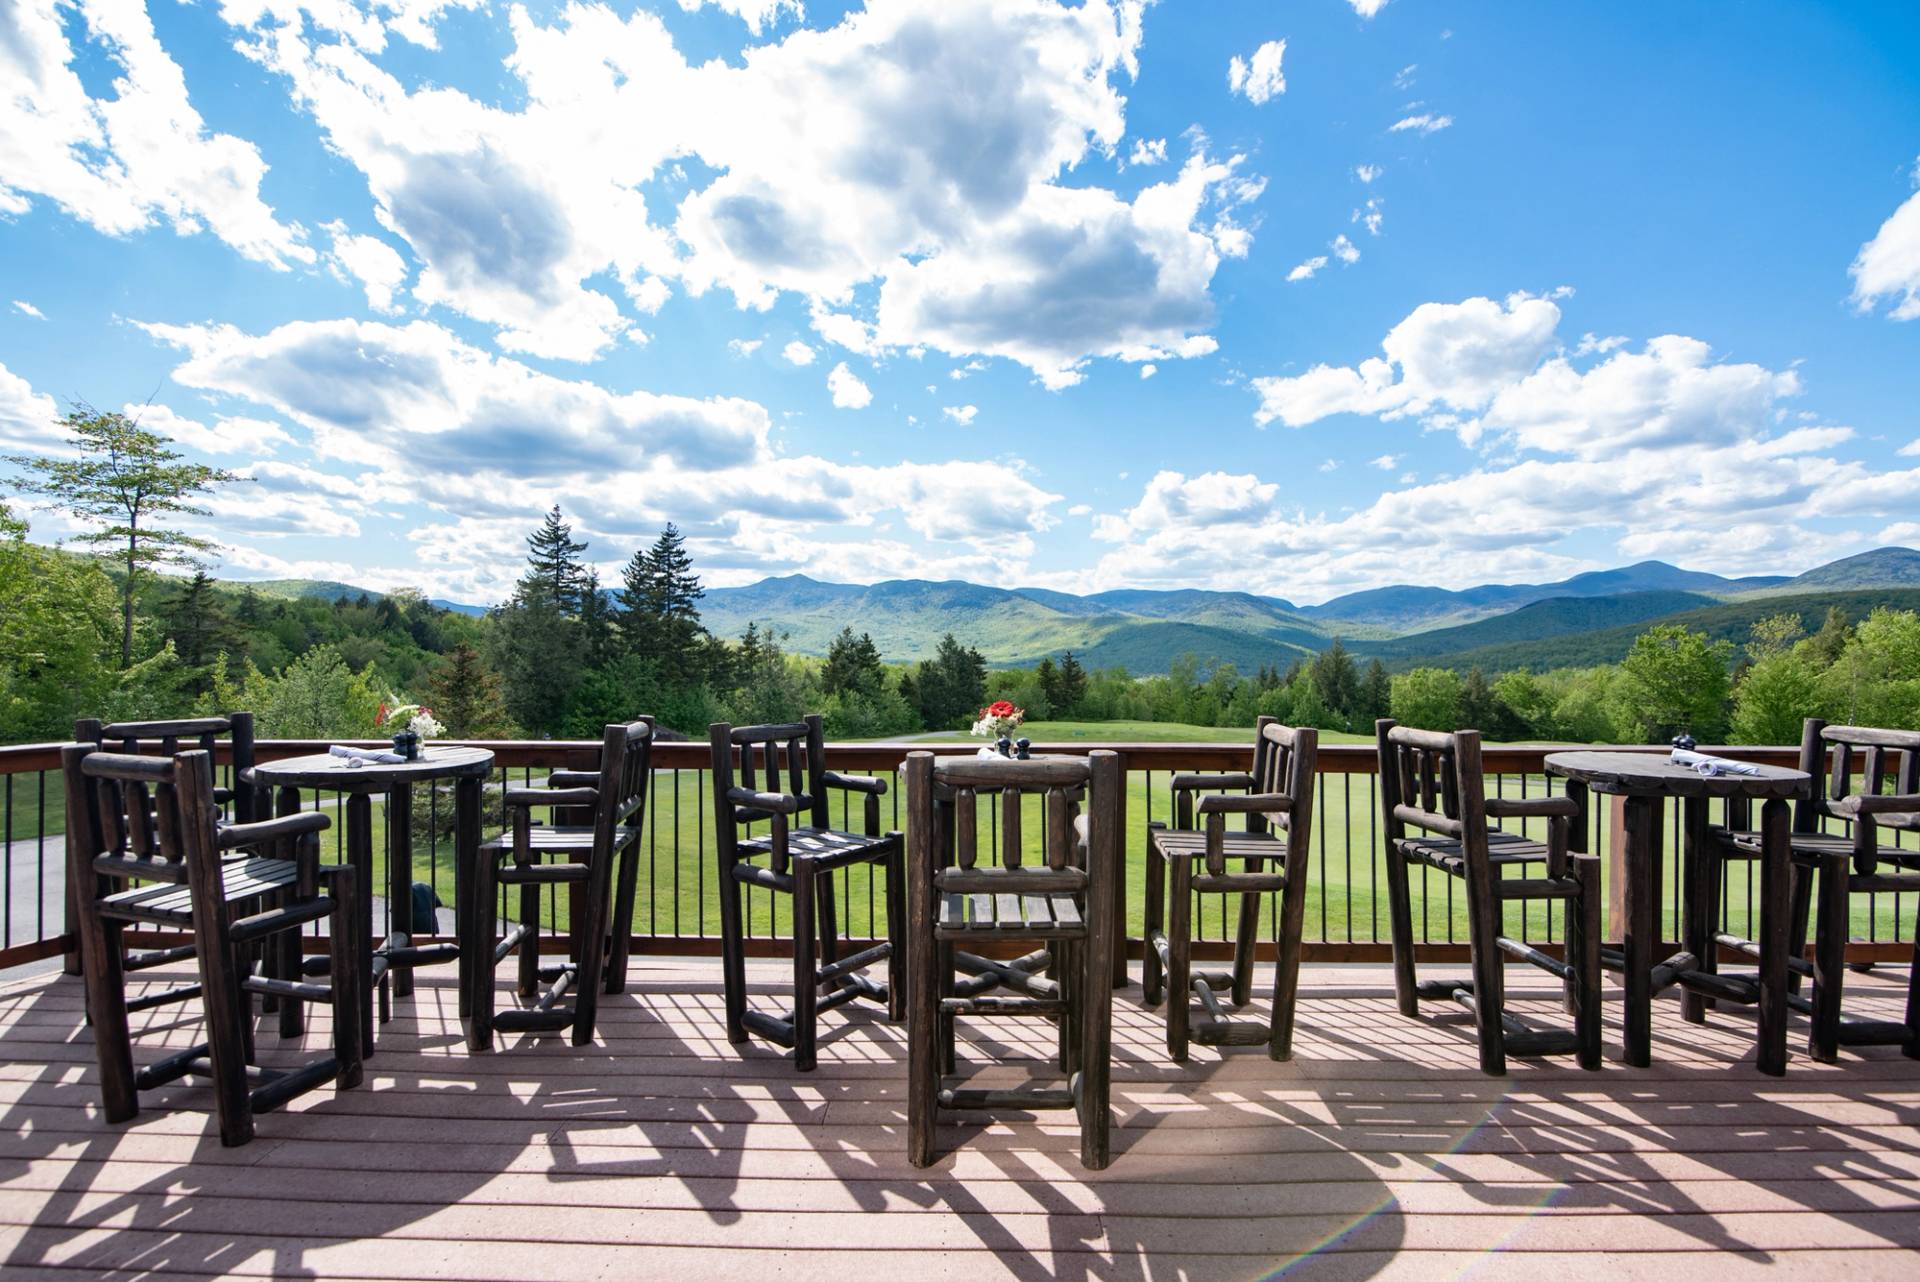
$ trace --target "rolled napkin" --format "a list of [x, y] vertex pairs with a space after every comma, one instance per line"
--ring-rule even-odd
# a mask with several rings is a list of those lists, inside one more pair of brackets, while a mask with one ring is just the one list
[[1674, 764], [1691, 768], [1706, 778], [1724, 775], [1759, 775], [1760, 769], [1751, 763], [1716, 757], [1675, 747], [1671, 752], [1670, 761]]
[[386, 750], [366, 750], [346, 746], [334, 745], [329, 748], [329, 755], [346, 759], [349, 768], [356, 768], [369, 763], [389, 764], [402, 763], [406, 760], [400, 754]]

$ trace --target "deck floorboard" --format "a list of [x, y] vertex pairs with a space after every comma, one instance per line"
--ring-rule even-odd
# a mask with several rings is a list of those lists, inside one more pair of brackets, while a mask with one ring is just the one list
[[[816, 1073], [796, 1075], [772, 1047], [727, 1045], [715, 962], [637, 958], [628, 993], [603, 1001], [596, 1045], [510, 1036], [488, 1057], [463, 1050], [449, 977], [427, 971], [384, 1029], [363, 1090], [319, 1091], [260, 1121], [253, 1145], [220, 1149], [206, 1092], [184, 1082], [147, 1094], [133, 1124], [104, 1125], [77, 981], [44, 976], [0, 985], [0, 1271], [6, 1278], [292, 1276], [368, 1279], [820, 1279], [1239, 1279], [1259, 1277], [1536, 1279], [1556, 1269], [1631, 1282], [1711, 1269], [1719, 1282], [1804, 1268], [1867, 1279], [1920, 1277], [1920, 1065], [1884, 1048], [1847, 1052], [1837, 1067], [1794, 1056], [1784, 1080], [1755, 1073], [1749, 1012], [1717, 1012], [1703, 1029], [1681, 1023], [1674, 1000], [1657, 1006], [1653, 1068], [1622, 1068], [1614, 1017], [1605, 1069], [1588, 1074], [1563, 1061], [1515, 1062], [1507, 1079], [1481, 1077], [1465, 1012], [1412, 1023], [1394, 1012], [1385, 967], [1306, 967], [1292, 1063], [1272, 1064], [1258, 1050], [1197, 1048], [1185, 1067], [1164, 1058], [1160, 1013], [1140, 1007], [1138, 983], [1115, 996], [1114, 1165], [1083, 1172], [1070, 1114], [944, 1126], [940, 1164], [919, 1172], [905, 1162], [902, 1031], [865, 1009], [828, 1018]], [[134, 1016], [140, 1062], [198, 1041], [198, 1020], [174, 1006]], [[1052, 1030], [996, 1023], [962, 1038], [981, 1055], [1044, 1057]], [[1858, 1013], [1898, 1018], [1903, 973], [1849, 977]], [[1514, 1007], [1544, 1022], [1558, 1019], [1556, 993], [1513, 971]], [[784, 966], [751, 962], [748, 976], [769, 1007], [785, 982]], [[302, 1057], [263, 1026], [258, 1044], [268, 1064]], [[986, 1084], [1022, 1084], [1027, 1068], [986, 1069]]]

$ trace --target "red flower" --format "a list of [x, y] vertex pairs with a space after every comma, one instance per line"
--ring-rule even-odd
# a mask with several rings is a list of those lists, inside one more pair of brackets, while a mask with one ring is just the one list
[[382, 701], [378, 707], [376, 713], [376, 724], [384, 723], [387, 719], [388, 713], [387, 705]]
[[984, 716], [993, 719], [999, 719], [1023, 716], [1023, 712], [1009, 701], [1001, 700], [991, 704], [985, 709]]

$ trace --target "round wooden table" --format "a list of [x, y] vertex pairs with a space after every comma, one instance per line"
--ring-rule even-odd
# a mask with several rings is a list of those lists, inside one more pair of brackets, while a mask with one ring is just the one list
[[[1623, 942], [1617, 959], [1625, 990], [1625, 1062], [1639, 1067], [1651, 1062], [1651, 998], [1656, 990], [1713, 971], [1717, 944], [1710, 914], [1715, 907], [1696, 893], [1702, 883], [1699, 862], [1707, 857], [1708, 804], [1713, 798], [1762, 800], [1761, 916], [1758, 1068], [1775, 1076], [1785, 1071], [1791, 867], [1788, 800], [1807, 796], [1810, 776], [1797, 770], [1756, 764], [1756, 774], [1704, 775], [1691, 767], [1673, 764], [1664, 752], [1568, 751], [1546, 756], [1545, 771], [1568, 779], [1567, 792], [1583, 801], [1587, 790], [1624, 797]], [[1683, 950], [1657, 967], [1652, 962], [1658, 934], [1656, 910], [1661, 804], [1668, 797], [1684, 801], [1685, 871], [1682, 893]], [[1701, 1006], [1690, 995], [1685, 1013], [1693, 1023], [1705, 1018]]]
[[463, 1017], [470, 1013], [471, 959], [462, 954], [457, 943], [415, 947], [402, 923], [411, 924], [412, 868], [411, 809], [413, 784], [449, 779], [455, 781], [455, 893], [456, 939], [466, 938], [471, 865], [479, 850], [481, 787], [493, 768], [494, 754], [489, 750], [460, 745], [426, 744], [415, 761], [392, 763], [361, 761], [328, 754], [314, 754], [261, 763], [254, 768], [255, 783], [261, 790], [277, 790], [276, 814], [298, 812], [302, 787], [345, 794], [345, 852], [356, 873], [366, 938], [374, 940], [371, 795], [386, 796], [389, 932], [364, 955], [361, 986], [366, 998], [362, 1042], [368, 1056], [375, 1050], [373, 1007], [375, 983], [391, 971], [394, 995], [411, 994], [413, 966], [459, 960], [459, 1011]]

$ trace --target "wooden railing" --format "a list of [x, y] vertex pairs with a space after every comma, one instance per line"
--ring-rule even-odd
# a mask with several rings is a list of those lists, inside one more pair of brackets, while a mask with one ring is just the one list
[[[1308, 853], [1307, 959], [1321, 961], [1381, 961], [1389, 957], [1385, 866], [1381, 858], [1376, 763], [1371, 744], [1340, 744], [1320, 747], [1313, 847]], [[718, 951], [709, 749], [704, 742], [660, 743], [654, 747], [654, 778], [632, 936], [636, 952], [695, 954]], [[6, 859], [0, 878], [0, 968], [64, 954], [72, 943], [66, 934], [64, 811], [58, 744], [0, 747], [0, 828]], [[1245, 770], [1252, 749], [1246, 744], [1099, 743], [1078, 741], [1038, 746], [1037, 751], [1080, 755], [1098, 746], [1120, 752], [1129, 781], [1126, 842], [1128, 951], [1138, 956], [1145, 825], [1172, 817], [1169, 782], [1174, 774]], [[495, 773], [482, 810], [490, 832], [498, 828], [502, 787], [559, 768], [593, 768], [597, 742], [498, 741], [481, 744], [495, 752]], [[1416, 889], [1415, 927], [1422, 954], [1437, 961], [1465, 958], [1465, 905], [1448, 878], [1434, 874]], [[829, 746], [829, 768], [888, 779], [881, 822], [892, 829], [905, 826], [899, 773], [906, 754], [914, 750], [967, 751], [960, 745], [873, 743]], [[451, 800], [423, 789], [414, 806], [414, 879], [431, 883], [452, 903]], [[1913, 905], [1883, 896], [1856, 909], [1854, 928], [1858, 960], [1910, 960]], [[1505, 797], [1560, 791], [1541, 769], [1550, 745], [1489, 746], [1484, 755], [1490, 790]], [[877, 870], [862, 868], [842, 882], [841, 927], [851, 941], [869, 938], [882, 897], [876, 887]], [[1679, 892], [1676, 811], [1668, 813], [1659, 905], [1663, 939], [1675, 939]], [[749, 891], [748, 919], [756, 951], [772, 951], [787, 930], [778, 897]], [[1219, 954], [1230, 931], [1225, 903], [1203, 904], [1194, 921], [1199, 954]], [[1755, 890], [1734, 867], [1723, 891], [1728, 925], [1746, 933]], [[1545, 907], [1523, 920], [1516, 905], [1508, 929], [1535, 941], [1557, 942], [1560, 924]], [[262, 762], [326, 750], [325, 741], [266, 740], [256, 746]], [[1615, 850], [1615, 817], [1610, 806], [1594, 806], [1590, 850]], [[1795, 765], [1795, 749], [1715, 749], [1760, 763]], [[385, 886], [385, 839], [376, 821], [376, 885]], [[834, 821], [857, 828], [861, 816], [852, 810]], [[341, 842], [343, 825], [336, 824], [329, 839]]]

